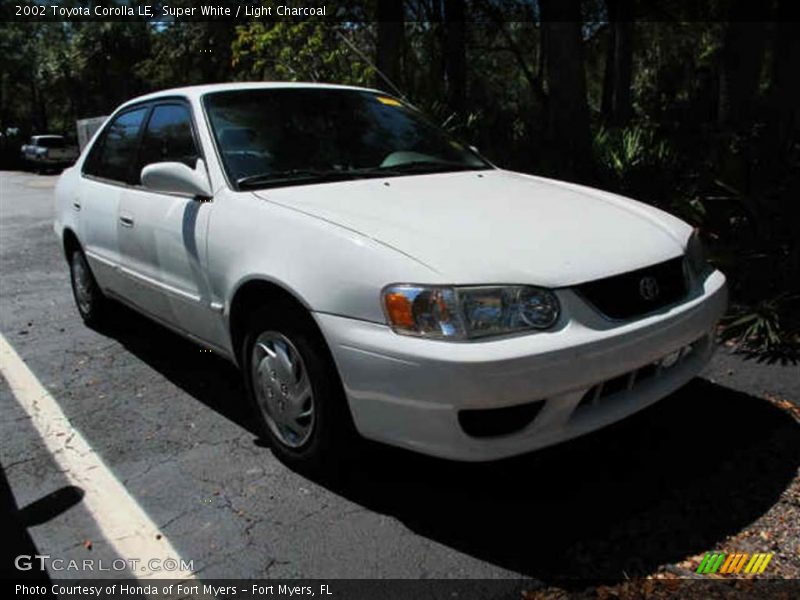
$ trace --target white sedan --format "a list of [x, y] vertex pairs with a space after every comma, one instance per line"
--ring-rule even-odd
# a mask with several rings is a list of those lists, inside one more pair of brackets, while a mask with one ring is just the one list
[[296, 467], [325, 468], [353, 447], [356, 435], [446, 458], [479, 461], [510, 456], [566, 440], [624, 418], [674, 391], [702, 370], [714, 348], [714, 327], [726, 307], [725, 277], [705, 262], [698, 237], [686, 223], [650, 206], [595, 189], [499, 169], [436, 127], [413, 107], [380, 91], [342, 86], [276, 83], [240, 83], [175, 89], [137, 98], [119, 107], [56, 186], [56, 228], [69, 264], [76, 303], [82, 318], [92, 326], [114, 316], [116, 299], [229, 359], [241, 368], [255, 421], [280, 458]]

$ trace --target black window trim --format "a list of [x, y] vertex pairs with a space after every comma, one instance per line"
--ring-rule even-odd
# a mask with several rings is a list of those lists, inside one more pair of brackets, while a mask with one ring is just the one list
[[[135, 157], [131, 171], [138, 165], [142, 150], [142, 143], [145, 133], [148, 128], [154, 112], [156, 108], [163, 106], [182, 106], [188, 109], [189, 114], [191, 135], [198, 155], [198, 159], [203, 160], [208, 175], [208, 167], [205, 160], [203, 149], [196, 126], [194, 114], [191, 103], [187, 98], [179, 96], [166, 96], [152, 101], [152, 105], [150, 106], [137, 142]], [[139, 183], [128, 184], [128, 187], [135, 189], [143, 190], [148, 189]], [[181, 194], [169, 194], [184, 197]]]
[[[188, 97], [179, 95], [167, 95], [162, 97], [152, 98], [128, 105], [112, 114], [106, 122], [92, 145], [88, 150], [86, 157], [81, 166], [81, 177], [102, 183], [122, 188], [145, 190], [144, 185], [131, 183], [131, 177], [141, 151], [142, 138], [150, 120], [154, 108], [160, 105], [179, 104], [187, 107], [190, 115], [190, 123], [192, 134], [198, 153], [198, 158], [203, 160], [208, 176], [208, 167], [197, 127], [195, 115], [192, 105]], [[124, 182], [87, 173], [85, 171], [87, 161], [98, 143], [102, 143], [109, 128], [120, 116], [144, 108], [146, 109], [137, 137], [134, 153], [135, 159], [129, 168], [128, 181]]]
[[[219, 169], [222, 173], [225, 182], [230, 191], [240, 192], [237, 185], [230, 178], [222, 160], [222, 155], [218, 145], [215, 132], [210, 121], [207, 104], [207, 97], [222, 90], [216, 90], [202, 94], [199, 99], [199, 103], [202, 111], [204, 120], [211, 142], [212, 148], [219, 165]], [[263, 89], [270, 89], [268, 88], [260, 88]]]

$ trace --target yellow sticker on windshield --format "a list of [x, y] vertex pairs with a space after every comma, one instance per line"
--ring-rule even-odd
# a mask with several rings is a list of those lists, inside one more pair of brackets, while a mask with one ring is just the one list
[[393, 98], [384, 96], [377, 96], [376, 99], [383, 104], [390, 106], [394, 106], [398, 107], [403, 105], [401, 102]]

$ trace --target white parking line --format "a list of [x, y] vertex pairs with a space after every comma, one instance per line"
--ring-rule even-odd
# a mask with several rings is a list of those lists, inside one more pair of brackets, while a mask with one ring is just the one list
[[[73, 428], [56, 401], [42, 385], [4, 337], [0, 333], [0, 369], [18, 403], [31, 418], [49, 452], [73, 485], [81, 488], [85, 494], [82, 501], [102, 533], [105, 539], [122, 559], [137, 561], [137, 572], [131, 574], [138, 578], [194, 579], [192, 572], [179, 567], [186, 564], [165, 536], [143, 510], [79, 432]], [[149, 565], [168, 565], [177, 564], [178, 570], [152, 571]]]

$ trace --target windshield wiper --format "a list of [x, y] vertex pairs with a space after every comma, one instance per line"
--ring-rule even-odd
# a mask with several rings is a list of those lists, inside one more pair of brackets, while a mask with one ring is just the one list
[[236, 181], [238, 188], [243, 189], [258, 187], [263, 188], [291, 184], [300, 185], [306, 183], [317, 183], [346, 180], [360, 177], [359, 171], [349, 170], [328, 170], [306, 169], [291, 169], [289, 170], [268, 172], [242, 177]]
[[370, 173], [381, 174], [395, 174], [400, 175], [404, 174], [448, 172], [474, 170], [483, 170], [491, 168], [487, 165], [468, 165], [461, 163], [445, 161], [431, 161], [417, 160], [389, 166], [380, 166], [369, 170]]
[[382, 166], [354, 169], [329, 170], [313, 169], [294, 169], [262, 173], [243, 177], [237, 180], [237, 185], [240, 189], [261, 188], [341, 181], [352, 179], [387, 176], [398, 176], [412, 174], [434, 173], [473, 170], [486, 170], [492, 167], [466, 165], [462, 163], [439, 161], [413, 161], [390, 166]]

